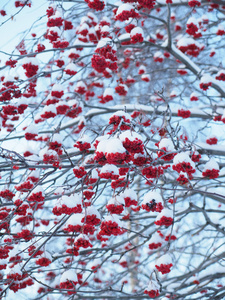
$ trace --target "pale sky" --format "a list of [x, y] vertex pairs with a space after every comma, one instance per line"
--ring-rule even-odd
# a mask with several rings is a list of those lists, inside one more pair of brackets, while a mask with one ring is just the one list
[[[22, 36], [21, 33], [31, 27], [34, 21], [37, 20], [37, 17], [43, 15], [43, 14], [48, 6], [49, 1], [45, 0], [33, 0], [31, 8], [25, 7], [21, 12], [11, 19], [4, 24], [0, 26], [0, 50], [5, 51], [10, 53], [13, 47], [20, 42]], [[12, 16], [22, 8], [15, 8], [14, 0], [0, 0], [1, 4], [0, 9], [4, 9], [8, 15], [4, 16], [0, 16], [0, 24], [5, 21]], [[35, 28], [34, 31], [35, 33]]]

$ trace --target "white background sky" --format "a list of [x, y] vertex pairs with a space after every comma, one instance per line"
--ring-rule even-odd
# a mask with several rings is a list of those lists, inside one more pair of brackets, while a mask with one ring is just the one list
[[[20, 41], [22, 36], [21, 33], [31, 27], [34, 21], [37, 20], [37, 16], [42, 16], [48, 6], [49, 1], [45, 0], [33, 0], [32, 3], [31, 8], [27, 7], [23, 8], [23, 10], [12, 19], [11, 18], [14, 14], [20, 10], [20, 8], [15, 8], [15, 0], [0, 0], [0, 9], [6, 10], [7, 16], [0, 16], [0, 49], [0, 50], [5, 51], [10, 53], [15, 45], [17, 45]], [[1, 23], [5, 21], [9, 18], [11, 19], [4, 24], [2, 26]]]

